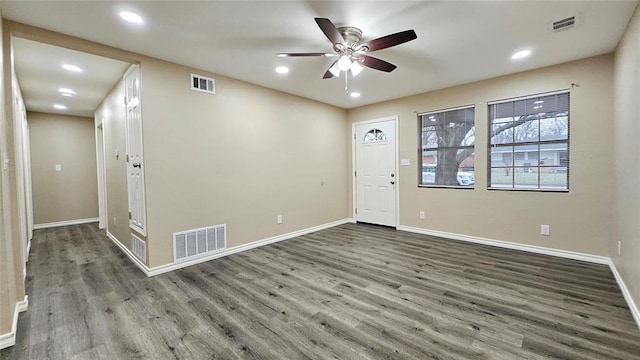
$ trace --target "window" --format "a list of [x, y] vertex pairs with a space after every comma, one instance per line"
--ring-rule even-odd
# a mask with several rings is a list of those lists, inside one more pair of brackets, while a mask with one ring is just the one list
[[421, 114], [418, 115], [421, 138], [420, 147], [421, 159], [419, 171], [419, 186], [450, 187], [460, 187], [473, 188], [475, 183], [474, 170], [474, 153], [475, 131], [474, 106], [465, 107]]
[[386, 135], [381, 130], [377, 129], [373, 129], [366, 133], [364, 137], [363, 142], [373, 142], [386, 141]]
[[505, 101], [489, 103], [489, 166], [488, 183], [490, 189], [546, 190], [557, 191], [568, 191], [569, 185], [569, 92], [565, 91]]

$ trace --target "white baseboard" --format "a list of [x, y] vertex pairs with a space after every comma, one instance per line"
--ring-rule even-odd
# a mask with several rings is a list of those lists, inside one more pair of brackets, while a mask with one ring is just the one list
[[12, 323], [11, 332], [4, 334], [0, 335], [0, 349], [2, 349], [15, 345], [16, 339], [17, 327], [18, 317], [20, 312], [25, 312], [28, 308], [28, 297], [26, 294], [24, 300], [20, 301], [21, 302], [16, 303], [14, 310], [13, 322]]
[[113, 235], [108, 231], [105, 232], [110, 240], [111, 239], [114, 244], [119, 247], [121, 251], [123, 251], [138, 268], [147, 276], [151, 276], [149, 267], [145, 264], [136, 256], [132, 252], [132, 251], [125, 246]]
[[333, 227], [351, 222], [348, 219], [344, 219], [288, 233], [260, 240], [246, 244], [233, 247], [219, 253], [214, 254], [191, 260], [177, 263], [173, 263], [151, 268], [147, 276], [153, 276], [172, 271], [193, 265], [229, 255], [285, 240]]
[[34, 224], [33, 228], [34, 230], [38, 229], [42, 229], [49, 228], [65, 226], [83, 224], [87, 223], [98, 222], [100, 218], [87, 218], [85, 219], [81, 219], [65, 221], [46, 223], [38, 224]]
[[455, 240], [475, 243], [492, 246], [548, 255], [594, 263], [608, 265], [610, 264], [610, 259], [607, 257], [556, 249], [531, 245], [522, 244], [472, 236], [445, 232], [405, 226], [398, 226], [397, 230], [405, 231], [427, 235], [435, 236]]
[[640, 312], [625, 283], [618, 271], [615, 265], [611, 259], [609, 259], [609, 265], [624, 297], [631, 312], [638, 328], [640, 329]]

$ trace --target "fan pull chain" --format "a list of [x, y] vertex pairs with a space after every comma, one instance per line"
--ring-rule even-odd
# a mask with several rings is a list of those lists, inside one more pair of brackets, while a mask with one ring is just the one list
[[348, 72], [349, 71], [345, 72], [345, 94], [349, 95], [348, 86]]

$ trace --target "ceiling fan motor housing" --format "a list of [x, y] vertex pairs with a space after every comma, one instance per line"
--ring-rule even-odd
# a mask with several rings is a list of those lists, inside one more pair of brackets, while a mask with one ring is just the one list
[[344, 39], [347, 49], [338, 49], [335, 43], [334, 47], [337, 52], [341, 52], [349, 49], [354, 52], [360, 44], [362, 39], [362, 31], [356, 27], [348, 26], [338, 27], [337, 29], [340, 33]]

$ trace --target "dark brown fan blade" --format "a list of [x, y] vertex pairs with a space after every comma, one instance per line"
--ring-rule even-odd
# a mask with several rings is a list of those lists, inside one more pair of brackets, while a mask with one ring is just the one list
[[391, 47], [413, 40], [417, 38], [417, 36], [414, 30], [407, 30], [382, 37], [372, 40], [360, 45], [359, 48], [366, 48], [368, 52], [371, 52]]
[[327, 71], [325, 73], [323, 77], [323, 79], [328, 79], [334, 77], [334, 76], [329, 69], [330, 69], [336, 64], [338, 60], [337, 60], [335, 61], [334, 61]]
[[360, 55], [359, 59], [362, 59], [361, 64], [364, 66], [378, 70], [386, 72], [390, 72], [397, 68], [396, 66], [390, 63], [380, 59], [373, 57], [365, 55]]
[[329, 19], [325, 18], [315, 18], [316, 22], [325, 35], [331, 42], [333, 45], [338, 44], [344, 44], [344, 40], [342, 36], [333, 23]]
[[321, 53], [277, 53], [276, 55], [279, 57], [301, 57], [320, 56], [334, 56], [333, 54]]

